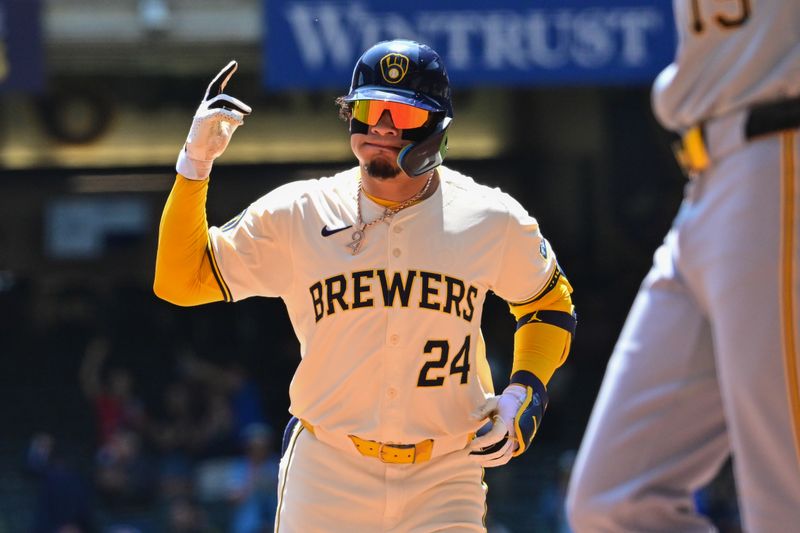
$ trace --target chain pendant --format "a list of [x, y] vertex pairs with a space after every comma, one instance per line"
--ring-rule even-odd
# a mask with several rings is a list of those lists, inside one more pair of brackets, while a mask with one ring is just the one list
[[366, 229], [371, 226], [387, 220], [401, 210], [411, 205], [418, 200], [423, 197], [430, 187], [434, 175], [433, 171], [428, 178], [423, 188], [413, 196], [393, 208], [386, 207], [382, 215], [378, 218], [368, 223], [363, 222], [361, 211], [360, 199], [362, 188], [360, 178], [358, 184], [358, 188], [355, 199], [356, 203], [357, 222], [356, 229], [351, 235], [351, 241], [347, 245], [351, 250], [351, 255], [355, 256], [359, 253], [365, 236]]
[[357, 230], [352, 233], [351, 237], [352, 241], [346, 245], [352, 250], [351, 255], [357, 255], [359, 252], [363, 241], [365, 225], [362, 224]]

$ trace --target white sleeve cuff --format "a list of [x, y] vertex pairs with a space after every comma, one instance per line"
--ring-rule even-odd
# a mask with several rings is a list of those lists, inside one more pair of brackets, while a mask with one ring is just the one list
[[188, 179], [202, 181], [209, 177], [214, 160], [204, 161], [189, 158], [189, 157], [184, 146], [181, 150], [176, 165], [176, 171], [180, 174]]

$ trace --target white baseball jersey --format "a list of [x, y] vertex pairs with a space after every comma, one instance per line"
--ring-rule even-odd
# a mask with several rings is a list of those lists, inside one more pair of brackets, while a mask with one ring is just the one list
[[[524, 301], [542, 289], [557, 268], [554, 254], [541, 234], [537, 222], [515, 200], [499, 190], [476, 184], [472, 179], [444, 167], [439, 167], [440, 185], [430, 197], [367, 229], [361, 252], [354, 256], [348, 247], [357, 215], [358, 168], [326, 178], [291, 183], [274, 190], [252, 204], [239, 218], [220, 228], [210, 228], [211, 243], [221, 272], [234, 301], [258, 295], [283, 298], [300, 345], [302, 358], [290, 386], [291, 412], [327, 434], [356, 436], [383, 442], [413, 443], [426, 439], [459, 436], [459, 448], [467, 444], [466, 436], [483, 423], [470, 418], [470, 413], [485, 400], [486, 391], [477, 377], [476, 353], [483, 303], [489, 290], [508, 301]], [[379, 218], [385, 209], [359, 194], [364, 222]], [[354, 448], [348, 440], [341, 446]]]
[[665, 128], [675, 131], [681, 131], [706, 119], [746, 107], [750, 104], [799, 95], [800, 91], [800, 13], [797, 0], [677, 0], [673, 2], [679, 41], [675, 61], [659, 75], [654, 85], [653, 96], [653, 107], [657, 117]]

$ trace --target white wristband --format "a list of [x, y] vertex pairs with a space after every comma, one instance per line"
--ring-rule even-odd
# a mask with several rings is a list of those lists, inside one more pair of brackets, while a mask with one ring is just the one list
[[204, 161], [189, 158], [185, 148], [185, 147], [180, 151], [176, 166], [176, 171], [187, 179], [202, 181], [209, 177], [211, 169], [213, 164], [213, 160]]
[[527, 388], [520, 384], [515, 383], [509, 385], [504, 389], [503, 394], [510, 394], [514, 396], [518, 401], [520, 406], [527, 396]]

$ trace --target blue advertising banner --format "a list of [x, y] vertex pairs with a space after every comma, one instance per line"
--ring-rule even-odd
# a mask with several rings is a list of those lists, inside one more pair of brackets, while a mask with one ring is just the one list
[[409, 38], [429, 44], [444, 57], [452, 83], [457, 86], [499, 85], [608, 84], [648, 84], [674, 57], [675, 35], [670, 0], [492, 0], [442, 0], [423, 2], [265, 0], [266, 23], [263, 78], [266, 87], [273, 89], [347, 87], [355, 61], [363, 50], [382, 39]]
[[0, 0], [0, 91], [14, 90], [25, 91], [38, 91], [44, 86], [42, 36], [41, 29], [41, 0]]

